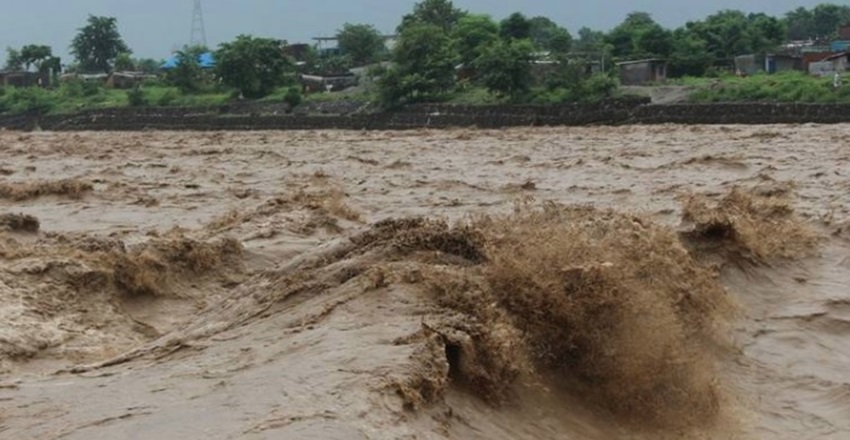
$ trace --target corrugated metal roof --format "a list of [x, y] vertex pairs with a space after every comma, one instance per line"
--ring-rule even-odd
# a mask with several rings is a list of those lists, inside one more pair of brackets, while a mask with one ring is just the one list
[[[199, 63], [202, 68], [211, 68], [215, 66], [215, 62], [213, 54], [210, 52], [200, 54], [198, 58]], [[175, 55], [168, 59], [161, 67], [166, 70], [176, 68], [178, 63], [178, 57]]]

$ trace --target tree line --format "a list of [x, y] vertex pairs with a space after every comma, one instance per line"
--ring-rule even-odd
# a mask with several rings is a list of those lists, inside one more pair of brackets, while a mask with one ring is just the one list
[[[633, 12], [607, 33], [582, 27], [575, 34], [546, 17], [527, 17], [518, 12], [501, 20], [457, 8], [450, 0], [422, 0], [400, 19], [395, 47], [388, 50], [384, 37], [372, 25], [346, 23], [336, 32], [341, 56], [323, 56], [311, 49], [300, 55], [298, 62], [286, 51], [288, 44], [282, 40], [241, 35], [233, 41], [221, 44], [214, 52], [216, 67], [211, 71], [202, 69], [197, 58], [207, 47], [186, 47], [177, 53], [177, 66], [166, 73], [165, 80], [185, 93], [195, 93], [210, 87], [228, 87], [249, 98], [264, 97], [283, 85], [292, 84], [297, 73], [327, 74], [347, 72], [350, 67], [390, 61], [389, 67], [377, 67], [370, 73], [379, 79], [377, 89], [383, 104], [390, 105], [450, 99], [455, 93], [481, 87], [498, 99], [526, 102], [557, 102], [591, 100], [610, 95], [617, 86], [612, 67], [615, 61], [648, 58], [668, 59], [671, 76], [706, 76], [737, 55], [773, 51], [790, 40], [828, 41], [834, 37], [839, 27], [850, 22], [850, 7], [824, 3], [809, 9], [800, 7], [780, 17], [725, 10], [674, 29], [664, 28], [646, 12]], [[90, 16], [69, 45], [75, 61], [65, 69], [82, 73], [108, 72], [116, 70], [158, 71], [162, 61], [132, 58], [132, 51], [120, 36], [116, 18]], [[47, 45], [28, 45], [18, 49], [8, 49], [6, 69], [60, 72], [62, 64]]]
[[[456, 8], [450, 0], [424, 0], [403, 18], [398, 28], [399, 41], [390, 59], [395, 63], [382, 82], [381, 92], [385, 102], [393, 104], [438, 100], [471, 83], [482, 85], [493, 94], [522, 101], [558, 102], [590, 99], [608, 94], [612, 89], [612, 77], [603, 75], [591, 76], [582, 73], [608, 71], [614, 62], [648, 58], [661, 58], [668, 61], [670, 77], [704, 76], [727, 67], [736, 55], [771, 52], [792, 40], [828, 41], [836, 37], [840, 25], [850, 24], [850, 7], [824, 3], [810, 9], [798, 8], [781, 17], [730, 10], [724, 10], [674, 29], [665, 28], [644, 12], [630, 12], [623, 22], [606, 33], [582, 27], [575, 36], [546, 17], [528, 17], [516, 12], [500, 22]], [[541, 65], [551, 66], [543, 79], [535, 78], [533, 72], [544, 70]], [[465, 75], [459, 76], [453, 73], [458, 65]]]

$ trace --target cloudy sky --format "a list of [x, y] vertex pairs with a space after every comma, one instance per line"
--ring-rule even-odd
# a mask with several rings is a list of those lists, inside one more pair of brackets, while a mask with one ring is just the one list
[[[89, 14], [118, 17], [120, 32], [138, 57], [166, 58], [173, 49], [189, 42], [193, 0], [42, 0], [32, 3], [14, 0], [0, 0], [4, 3], [0, 9], [0, 50], [32, 43], [52, 45], [56, 53], [66, 56], [69, 42]], [[291, 42], [307, 42], [314, 36], [332, 35], [345, 22], [374, 24], [380, 31], [391, 32], [399, 22], [402, 15], [411, 10], [415, 0], [203, 0], [208, 42], [212, 47], [241, 33], [285, 39]], [[723, 9], [741, 9], [747, 12], [759, 11], [778, 15], [800, 6], [809, 7], [822, 2], [815, 0], [708, 0], [699, 2], [690, 0], [601, 0], [574, 1], [535, 0], [455, 0], [455, 4], [470, 11], [489, 14], [500, 19], [517, 10], [530, 16], [539, 15], [547, 16], [574, 32], [582, 26], [605, 30], [619, 23], [629, 11], [649, 11], [662, 24], [673, 27]], [[840, 4], [848, 0], [834, 0]]]

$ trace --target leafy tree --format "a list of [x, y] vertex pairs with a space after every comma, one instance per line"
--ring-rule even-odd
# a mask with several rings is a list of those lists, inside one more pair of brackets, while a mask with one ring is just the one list
[[609, 34], [605, 36], [605, 42], [611, 45], [613, 49], [613, 56], [621, 58], [629, 58], [638, 55], [646, 55], [645, 50], [639, 46], [639, 40], [644, 33], [650, 32], [651, 36], [646, 39], [645, 43], [655, 50], [659, 49], [659, 39], [663, 40], [660, 32], [664, 29], [654, 21], [649, 13], [641, 12], [631, 12], [623, 22], [613, 29]]
[[819, 38], [828, 38], [836, 35], [838, 28], [842, 25], [850, 23], [850, 6], [841, 6], [833, 4], [819, 4], [812, 9], [813, 32]]
[[751, 14], [747, 17], [751, 25], [749, 30], [752, 48], [755, 52], [764, 52], [771, 51], [786, 41], [787, 35], [787, 28], [785, 23], [775, 17], [772, 17], [762, 13], [757, 14]]
[[203, 53], [207, 52], [207, 48], [202, 46], [187, 46], [175, 53], [176, 61], [176, 66], [166, 73], [166, 81], [170, 84], [176, 87], [183, 93], [189, 93], [196, 92], [201, 89], [203, 78], [203, 71], [200, 64], [200, 57]]
[[116, 17], [99, 17], [90, 15], [86, 26], [80, 28], [71, 45], [71, 52], [76, 58], [82, 71], [107, 73], [111, 70], [115, 59], [122, 53], [131, 53], [118, 31]]
[[708, 52], [705, 41], [704, 41], [687, 32], [683, 27], [675, 31], [673, 35], [673, 43], [669, 68], [671, 77], [693, 76], [698, 77], [704, 75], [713, 62], [713, 56]]
[[573, 42], [573, 50], [585, 53], [593, 53], [602, 51], [605, 45], [605, 34], [600, 31], [595, 31], [587, 27], [582, 27], [578, 33], [578, 39]]
[[158, 72], [161, 68], [164, 63], [162, 61], [158, 61], [154, 59], [145, 58], [143, 59], [137, 59], [133, 62], [138, 70], [144, 73], [148, 74], [152, 74]]
[[787, 37], [791, 40], [805, 40], [813, 37], [817, 34], [814, 29], [814, 18], [812, 12], [804, 7], [800, 7], [792, 11], [789, 11], [785, 16], [783, 20], [787, 29]]
[[709, 16], [704, 21], [687, 23], [686, 29], [696, 37], [705, 42], [706, 48], [713, 60], [728, 60], [738, 55], [752, 53], [754, 49], [751, 28], [751, 23], [745, 14], [739, 11], [725, 10]]
[[350, 56], [353, 62], [357, 65], [366, 65], [377, 61], [385, 50], [385, 44], [382, 36], [372, 25], [347, 23], [338, 31], [337, 36], [339, 47], [344, 53]]
[[529, 20], [530, 26], [530, 37], [536, 46], [541, 49], [556, 53], [567, 53], [571, 48], [573, 41], [572, 35], [566, 29], [559, 26], [547, 17], [534, 17]]
[[409, 24], [403, 28], [393, 55], [396, 66], [388, 71], [379, 82], [379, 89], [384, 105], [391, 106], [408, 103], [438, 99], [453, 90], [456, 84], [455, 66], [458, 58], [453, 42], [444, 28], [433, 24]]
[[12, 48], [7, 48], [7, 57], [5, 65], [5, 70], [14, 71], [19, 71], [24, 69], [24, 62], [20, 52]]
[[44, 45], [25, 45], [20, 52], [20, 57], [23, 62], [25, 70], [30, 70], [31, 66], [35, 66], [36, 70], [41, 72], [48, 71], [53, 57], [51, 47]]
[[234, 41], [221, 44], [219, 48], [215, 53], [216, 65], [216, 71], [223, 84], [238, 90], [246, 97], [257, 98], [267, 95], [286, 82], [285, 73], [295, 70], [293, 64], [283, 52], [284, 42], [279, 40], [240, 35]]
[[114, 70], [119, 71], [135, 71], [136, 67], [134, 61], [129, 53], [123, 52], [125, 53], [121, 53], [116, 57], [114, 65]]
[[500, 34], [502, 38], [507, 39], [522, 40], [531, 38], [531, 22], [522, 14], [516, 11], [500, 23]]
[[413, 12], [404, 16], [398, 30], [400, 34], [407, 27], [414, 24], [429, 24], [439, 27], [445, 32], [450, 32], [464, 15], [466, 15], [466, 12], [456, 8], [450, 0], [424, 0], [415, 4]]
[[481, 54], [484, 48], [499, 39], [499, 26], [489, 15], [479, 15], [469, 14], [461, 18], [453, 31], [451, 36], [460, 58], [460, 62], [467, 66], [471, 66], [474, 62]]
[[667, 30], [658, 25], [654, 25], [647, 28], [638, 33], [635, 38], [635, 53], [641, 56], [667, 58], [671, 53], [673, 46], [673, 34]]
[[351, 58], [347, 56], [336, 55], [321, 58], [317, 58], [313, 66], [307, 72], [311, 74], [326, 76], [334, 76], [347, 74], [353, 66]]
[[503, 97], [509, 96], [516, 98], [528, 93], [533, 82], [532, 71], [533, 54], [535, 49], [530, 39], [500, 40], [490, 44], [476, 61], [476, 69], [479, 73], [481, 80], [490, 92]]

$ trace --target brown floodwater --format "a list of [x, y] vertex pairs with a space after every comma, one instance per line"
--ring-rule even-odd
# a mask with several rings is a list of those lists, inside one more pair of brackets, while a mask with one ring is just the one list
[[[209, 438], [446, 439], [633, 439], [666, 438], [749, 439], [850, 439], [850, 149], [847, 144], [850, 125], [694, 126], [650, 126], [387, 132], [332, 131], [191, 133], [165, 132], [99, 133], [0, 132], [0, 239], [0, 439]], [[445, 323], [472, 319], [421, 292], [422, 269], [482, 276], [468, 259], [399, 252], [398, 242], [377, 250], [370, 225], [383, 220], [420, 217], [458, 222], [511, 214], [519, 204], [552, 201], [650, 218], [663, 230], [680, 231], [684, 196], [699, 193], [718, 199], [735, 187], [752, 188], [768, 183], [786, 185], [796, 220], [819, 237], [814, 247], [799, 255], [748, 261], [693, 259], [712, 271], [737, 308], [724, 332], [728, 346], [702, 352], [711, 359], [711, 389], [718, 392], [716, 411], [685, 418], [706, 420], [675, 427], [634, 423], [570, 378], [555, 378], [537, 368], [520, 372], [510, 381], [508, 396], [495, 403], [457, 375], [452, 353], [434, 357], [424, 334]], [[643, 273], [641, 287], [665, 282], [669, 273]], [[635, 331], [655, 325], [639, 319], [629, 323]]]

